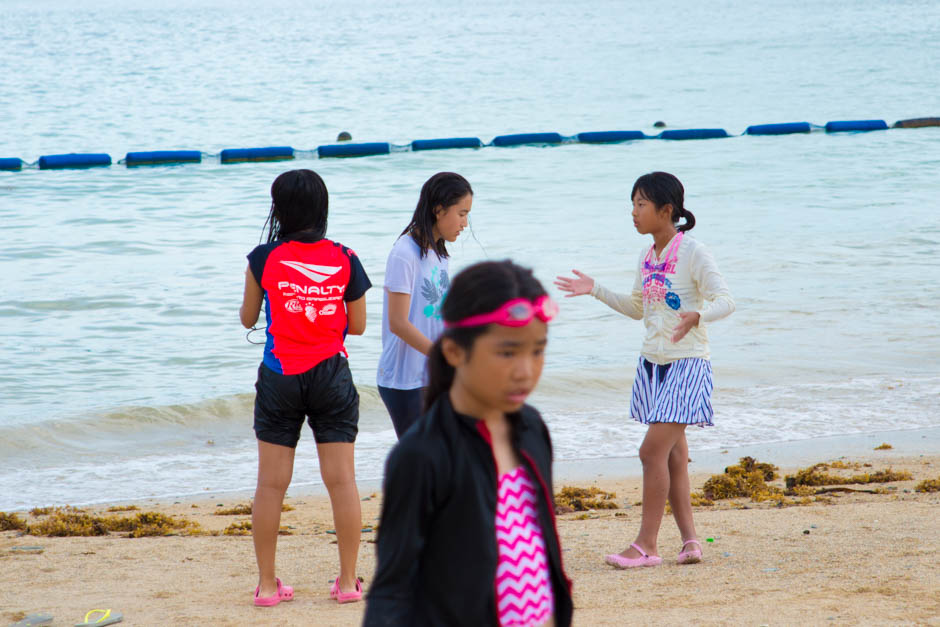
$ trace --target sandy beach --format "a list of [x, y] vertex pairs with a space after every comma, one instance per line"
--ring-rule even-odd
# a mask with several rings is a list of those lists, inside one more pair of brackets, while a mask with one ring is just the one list
[[[568, 484], [614, 491], [619, 508], [559, 515], [566, 570], [575, 583], [576, 625], [712, 624], [717, 625], [940, 625], [940, 568], [936, 543], [940, 533], [940, 494], [913, 491], [919, 481], [940, 478], [940, 456], [874, 450], [865, 456], [842, 459], [870, 471], [888, 468], [910, 471], [913, 480], [850, 487], [858, 489], [883, 489], [881, 493], [835, 492], [808, 498], [809, 504], [786, 506], [740, 498], [695, 508], [699, 536], [705, 541], [705, 560], [699, 565], [676, 566], [679, 538], [670, 516], [665, 519], [660, 539], [661, 567], [621, 572], [603, 564], [603, 554], [621, 550], [631, 541], [639, 523], [640, 476], [604, 477], [594, 481], [556, 479], [556, 491]], [[11, 623], [27, 614], [42, 612], [55, 615], [54, 625], [74, 625], [92, 608], [109, 608], [124, 615], [124, 624], [145, 625], [183, 624], [354, 625], [361, 621], [364, 604], [338, 605], [327, 597], [337, 564], [328, 499], [316, 494], [290, 497], [281, 522], [291, 534], [279, 537], [279, 577], [295, 587], [295, 600], [270, 609], [251, 606], [256, 574], [251, 535], [210, 535], [250, 519], [249, 515], [216, 515], [217, 511], [248, 503], [247, 495], [167, 503], [137, 502], [140, 511], [155, 511], [200, 524], [200, 534], [131, 538], [120, 532], [98, 537], [41, 537], [8, 530], [0, 535], [0, 624]], [[374, 567], [374, 532], [365, 532], [358, 564], [367, 590]], [[363, 522], [367, 528], [377, 522], [381, 495], [363, 490]], [[136, 512], [108, 513], [108, 507], [83, 508], [90, 514], [133, 516]], [[693, 490], [700, 490], [709, 473], [693, 474]], [[43, 518], [20, 513], [31, 524]], [[781, 476], [798, 468], [781, 466]]]

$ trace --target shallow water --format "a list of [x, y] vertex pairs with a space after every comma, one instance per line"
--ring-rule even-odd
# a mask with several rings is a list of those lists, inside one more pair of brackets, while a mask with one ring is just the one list
[[[421, 1], [393, 3], [149, 3], [145, 10], [114, 2], [70, 3], [52, 1], [0, 3], [0, 104], [0, 155], [34, 161], [42, 154], [187, 148], [207, 151], [202, 165], [0, 173], [2, 358], [8, 365], [0, 378], [0, 509], [251, 488], [256, 466], [251, 420], [252, 384], [262, 348], [247, 343], [237, 320], [246, 254], [260, 239], [272, 178], [292, 166], [317, 169], [331, 190], [330, 236], [356, 250], [375, 284], [381, 285], [386, 253], [412, 212], [421, 183], [436, 170], [458, 170], [474, 184], [473, 232], [451, 247], [455, 269], [482, 258], [513, 258], [532, 267], [545, 283], [576, 266], [613, 288], [629, 289], [637, 253], [649, 243], [631, 229], [626, 198], [635, 176], [659, 168], [681, 177], [698, 224], [692, 234], [711, 247], [737, 300], [737, 313], [709, 328], [715, 374], [716, 428], [690, 431], [690, 446], [703, 449], [940, 425], [940, 329], [935, 321], [940, 288], [928, 278], [940, 270], [940, 223], [937, 206], [940, 129], [894, 130], [861, 134], [736, 137], [720, 140], [396, 153], [360, 159], [221, 165], [215, 156], [221, 148], [287, 144], [308, 151], [348, 129], [357, 141], [407, 141], [420, 138], [536, 131], [645, 130], [658, 118], [675, 127], [724, 127], [734, 134], [755, 123], [936, 116], [937, 75], [939, 11], [933, 2], [792, 3], [768, 9], [737, 1], [677, 4], [674, 15], [644, 3], [485, 3], [449, 8]], [[532, 402], [547, 416], [559, 459], [619, 457], [634, 453], [645, 430], [628, 419], [628, 394], [643, 327], [588, 298], [566, 300], [552, 331], [546, 374]], [[368, 293], [370, 326], [365, 336], [348, 340], [353, 372], [363, 398], [357, 461], [360, 478], [377, 479], [394, 434], [373, 386], [380, 343], [381, 294]], [[298, 452], [296, 484], [317, 483], [315, 452], [307, 435]]]

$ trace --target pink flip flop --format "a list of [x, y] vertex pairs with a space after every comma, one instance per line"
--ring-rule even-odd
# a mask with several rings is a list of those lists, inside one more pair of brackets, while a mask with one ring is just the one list
[[277, 590], [276, 594], [266, 597], [259, 597], [260, 587], [256, 587], [254, 595], [254, 605], [261, 607], [271, 607], [275, 606], [282, 601], [291, 601], [293, 598], [293, 589], [291, 586], [283, 585], [280, 579], [276, 578]]
[[[681, 552], [678, 554], [677, 563], [681, 565], [698, 563], [702, 561], [702, 552], [700, 542], [696, 539], [690, 539], [683, 543]], [[691, 544], [695, 544], [699, 547], [696, 549], [686, 550], [686, 546]]]
[[640, 547], [635, 543], [629, 545], [641, 554], [641, 557], [635, 558], [628, 558], [618, 554], [612, 554], [605, 556], [605, 562], [620, 569], [627, 569], [641, 567], [651, 567], [660, 565], [662, 562], [662, 558], [658, 556], [650, 556]]
[[355, 591], [351, 592], [342, 592], [339, 586], [338, 577], [334, 582], [330, 592], [330, 597], [336, 600], [341, 604], [360, 601], [363, 593], [361, 583], [357, 578], [356, 583]]

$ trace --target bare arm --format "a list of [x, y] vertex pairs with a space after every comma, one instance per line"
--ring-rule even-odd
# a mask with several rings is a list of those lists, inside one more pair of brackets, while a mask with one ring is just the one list
[[256, 324], [258, 320], [263, 299], [263, 290], [255, 279], [249, 267], [246, 271], [245, 286], [244, 291], [243, 302], [240, 309], [240, 320], [242, 325], [246, 328], [251, 328]]
[[408, 318], [411, 300], [411, 295], [406, 293], [392, 292], [386, 290], [388, 301], [388, 307], [389, 327], [392, 333], [399, 337], [408, 345], [425, 355], [429, 354], [432, 342], [412, 324]]
[[358, 299], [353, 301], [346, 302], [347, 314], [348, 334], [355, 335], [361, 335], [365, 332], [366, 326], [366, 300], [364, 295]]

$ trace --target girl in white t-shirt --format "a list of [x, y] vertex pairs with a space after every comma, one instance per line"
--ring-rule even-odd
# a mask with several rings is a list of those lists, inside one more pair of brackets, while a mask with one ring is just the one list
[[701, 545], [697, 539], [690, 501], [690, 483], [688, 473], [688, 447], [685, 432], [687, 425], [712, 426], [711, 396], [713, 385], [706, 325], [733, 313], [733, 300], [713, 258], [704, 245], [684, 234], [695, 226], [695, 218], [684, 206], [684, 188], [676, 176], [663, 172], [653, 172], [640, 177], [632, 189], [633, 223], [639, 233], [653, 236], [653, 245], [641, 252], [632, 293], [619, 295], [595, 283], [592, 278], [574, 269], [575, 278], [558, 277], [555, 284], [570, 297], [590, 294], [624, 315], [645, 321], [646, 334], [634, 382], [631, 403], [631, 417], [649, 426], [639, 452], [643, 468], [642, 520], [636, 540], [623, 552], [606, 556], [606, 562], [620, 569], [660, 565], [657, 542], [667, 497], [684, 542], [677, 558], [679, 565], [701, 562]]
[[454, 242], [467, 225], [473, 197], [473, 192], [468, 180], [453, 172], [439, 172], [424, 182], [412, 219], [392, 248], [387, 260], [384, 287], [382, 342], [383, 348], [378, 366], [377, 379], [378, 391], [390, 414], [398, 438], [424, 413], [422, 394], [425, 386], [426, 357], [433, 343], [442, 333], [441, 305], [449, 286], [449, 256], [444, 242]]

